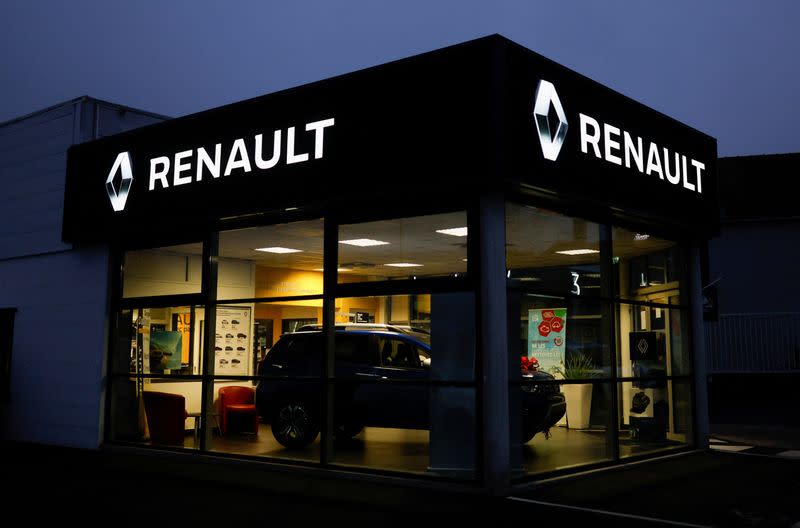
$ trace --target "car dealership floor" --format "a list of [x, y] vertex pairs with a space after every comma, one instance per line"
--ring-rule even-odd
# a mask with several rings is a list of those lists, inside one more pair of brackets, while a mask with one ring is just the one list
[[[367, 427], [358, 436], [344, 442], [336, 442], [334, 446], [333, 463], [346, 466], [425, 474], [429, 474], [429, 432], [424, 430], [395, 429]], [[551, 429], [551, 437], [546, 439], [541, 433], [523, 447], [521, 463], [525, 473], [534, 474], [564, 469], [610, 460], [605, 431], [601, 429], [579, 430], [558, 426]], [[268, 424], [260, 424], [259, 433], [230, 433], [222, 438], [215, 434], [210, 447], [211, 451], [241, 455], [313, 462], [318, 461], [320, 456], [319, 440], [304, 450], [287, 450], [274, 439]], [[623, 430], [620, 435], [620, 456], [625, 457], [646, 453], [651, 451], [682, 447], [681, 443], [665, 441], [653, 443], [631, 441], [627, 432]], [[192, 448], [195, 442], [191, 436], [186, 436], [185, 447]]]

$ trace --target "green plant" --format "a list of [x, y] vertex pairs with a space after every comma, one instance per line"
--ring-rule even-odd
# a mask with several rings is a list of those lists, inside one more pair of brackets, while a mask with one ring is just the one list
[[559, 366], [553, 368], [553, 372], [560, 374], [566, 379], [581, 379], [595, 377], [597, 376], [594, 364], [589, 356], [582, 353], [568, 356], [563, 367]]

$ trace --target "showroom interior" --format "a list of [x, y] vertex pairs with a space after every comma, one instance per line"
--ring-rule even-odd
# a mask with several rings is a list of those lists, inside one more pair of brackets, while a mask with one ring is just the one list
[[499, 481], [522, 484], [557, 475], [690, 450], [702, 443], [697, 409], [704, 397], [695, 380], [703, 375], [702, 346], [693, 332], [699, 318], [699, 247], [716, 229], [716, 141], [498, 36], [494, 36], [71, 147], [69, 155], [63, 238], [77, 245], [104, 244], [111, 248], [105, 443], [122, 448], [169, 451], [376, 476], [386, 475], [495, 488]]

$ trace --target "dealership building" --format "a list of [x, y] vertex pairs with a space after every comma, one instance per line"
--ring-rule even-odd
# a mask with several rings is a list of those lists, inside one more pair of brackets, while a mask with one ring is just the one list
[[703, 449], [707, 427], [701, 277], [703, 247], [719, 228], [716, 140], [497, 35], [172, 120], [83, 97], [0, 126], [4, 188], [0, 245], [1, 428], [4, 439], [129, 453], [144, 457], [169, 453], [191, 463], [213, 460], [275, 471], [421, 483], [502, 493], [550, 477]]

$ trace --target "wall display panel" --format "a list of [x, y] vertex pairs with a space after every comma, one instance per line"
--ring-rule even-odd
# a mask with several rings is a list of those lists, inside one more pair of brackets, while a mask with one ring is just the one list
[[217, 300], [321, 295], [323, 290], [323, 221], [319, 219], [219, 232], [219, 270]]
[[618, 324], [618, 369], [621, 377], [659, 377], [689, 375], [692, 371], [692, 356], [688, 331], [689, 325], [689, 311], [660, 306], [619, 304], [617, 312]]
[[453, 276], [467, 272], [467, 243], [468, 235], [466, 211], [457, 212], [343, 225], [339, 226], [338, 267], [338, 279], [340, 283], [443, 276]]
[[130, 251], [124, 253], [123, 292], [123, 298], [199, 293], [201, 289], [201, 281], [202, 243], [192, 243], [174, 246]]
[[601, 291], [600, 240], [600, 225], [578, 218], [573, 218], [538, 207], [506, 203], [506, 256], [507, 276], [513, 283], [543, 291], [580, 296], [599, 296]]
[[620, 424], [619, 441], [620, 456], [624, 458], [658, 451], [682, 448], [692, 444], [692, 420], [691, 381], [684, 379], [664, 379], [621, 383], [622, 407], [624, 414]]

